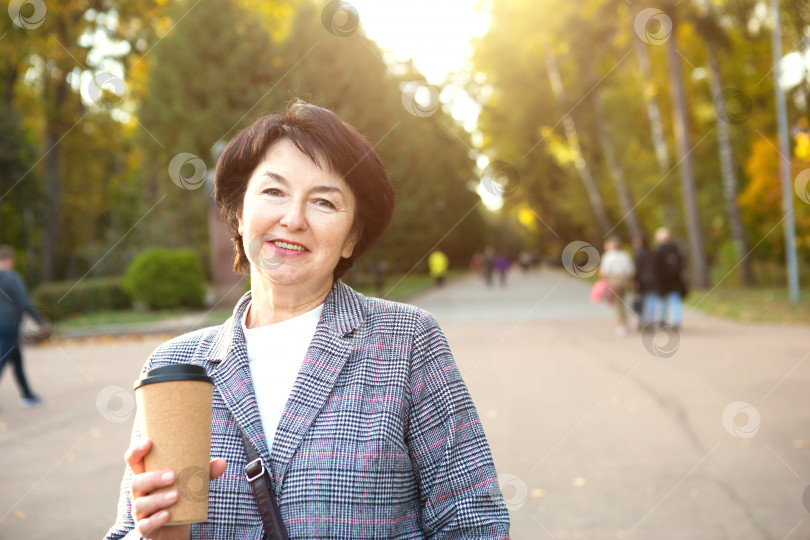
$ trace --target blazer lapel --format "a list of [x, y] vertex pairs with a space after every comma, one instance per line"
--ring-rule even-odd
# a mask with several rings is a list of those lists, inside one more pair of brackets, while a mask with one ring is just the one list
[[[322, 313], [306, 357], [303, 362], [279, 423], [272, 446], [272, 465], [274, 476], [283, 480], [292, 457], [312, 424], [327, 402], [337, 379], [351, 353], [352, 347], [348, 335], [364, 321], [363, 298], [342, 282], [336, 281], [326, 299]], [[274, 487], [276, 495], [280, 496], [281, 482], [275, 482]]]
[[218, 364], [210, 373], [214, 383], [214, 387], [220, 394], [236, 423], [247, 435], [254, 444], [265, 463], [270, 463], [270, 453], [255, 397], [255, 393], [250, 370], [244, 335], [240, 322], [250, 299], [250, 292], [239, 301], [232, 317], [222, 325], [211, 346], [208, 361]]

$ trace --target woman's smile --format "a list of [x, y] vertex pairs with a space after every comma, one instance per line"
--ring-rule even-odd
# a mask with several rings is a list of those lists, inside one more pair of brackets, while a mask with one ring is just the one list
[[310, 252], [307, 248], [301, 244], [286, 240], [279, 239], [269, 240], [268, 244], [274, 252], [287, 256], [300, 256]]

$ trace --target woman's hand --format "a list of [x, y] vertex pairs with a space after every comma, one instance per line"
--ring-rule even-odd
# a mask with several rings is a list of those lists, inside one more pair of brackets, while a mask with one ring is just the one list
[[[169, 518], [168, 508], [176, 502], [178, 497], [178, 490], [170, 490], [165, 492], [154, 494], [155, 490], [169, 486], [175, 481], [176, 475], [173, 471], [165, 470], [145, 472], [144, 458], [151, 448], [151, 441], [145, 440], [132, 445], [126, 452], [125, 459], [134, 474], [131, 486], [131, 509], [136, 531], [144, 538], [151, 540], [188, 540], [190, 536], [190, 525], [181, 525], [164, 527]], [[215, 459], [210, 462], [210, 480], [218, 478], [226, 469], [225, 459]]]

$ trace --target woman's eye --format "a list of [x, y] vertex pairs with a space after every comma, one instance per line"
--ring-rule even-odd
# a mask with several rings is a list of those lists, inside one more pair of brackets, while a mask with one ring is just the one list
[[315, 201], [316, 205], [324, 207], [324, 208], [335, 209], [335, 205], [330, 201], [325, 199], [318, 199]]
[[264, 191], [265, 194], [272, 196], [279, 196], [283, 195], [283, 193], [280, 189], [274, 188], [269, 188]]

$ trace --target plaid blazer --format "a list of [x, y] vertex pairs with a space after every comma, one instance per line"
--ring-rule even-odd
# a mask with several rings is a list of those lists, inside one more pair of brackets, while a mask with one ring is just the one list
[[[316, 331], [287, 402], [270, 451], [255, 400], [244, 335], [239, 322], [250, 298], [249, 292], [238, 303], [231, 318], [222, 325], [183, 335], [160, 346], [151, 356], [143, 370], [171, 363], [189, 363], [204, 366], [214, 381], [211, 456], [227, 459], [226, 473], [210, 484], [209, 521], [191, 526], [191, 539], [263, 539], [262, 522], [244, 472], [247, 460], [238, 429], [243, 428], [272, 472], [274, 490], [290, 539], [429, 538], [508, 538], [509, 516], [498, 487], [495, 469], [480, 421], [443, 334], [432, 315], [415, 307], [364, 296], [337, 280], [328, 295]], [[122, 484], [117, 521], [105, 538], [135, 538], [129, 498], [131, 471], [127, 468]], [[136, 421], [132, 437], [141, 438]]]

